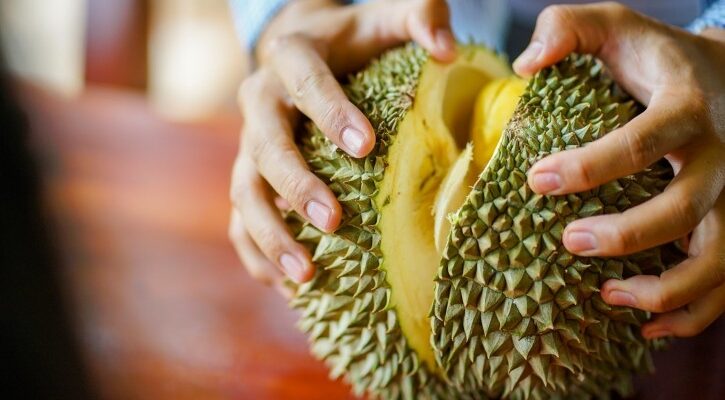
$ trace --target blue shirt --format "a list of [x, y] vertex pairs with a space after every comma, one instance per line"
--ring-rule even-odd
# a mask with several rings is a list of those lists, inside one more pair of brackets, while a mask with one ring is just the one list
[[[480, 43], [512, 55], [518, 54], [528, 41], [538, 13], [553, 1], [541, 0], [448, 0], [451, 13], [451, 23], [454, 34], [459, 41]], [[708, 27], [725, 28], [725, 0], [630, 0], [622, 2], [634, 9], [670, 24], [688, 28], [695, 33]], [[234, 16], [236, 29], [240, 38], [248, 49], [252, 49], [268, 21], [286, 4], [289, 0], [230, 0], [230, 5]], [[354, 0], [345, 2], [359, 3], [365, 0]], [[583, 3], [587, 1], [579, 0], [568, 3]]]

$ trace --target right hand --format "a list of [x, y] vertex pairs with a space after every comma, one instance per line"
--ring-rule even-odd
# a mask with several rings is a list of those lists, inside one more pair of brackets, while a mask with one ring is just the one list
[[300, 111], [312, 120], [331, 141], [353, 157], [365, 157], [375, 145], [374, 131], [369, 121], [346, 97], [335, 77], [355, 70], [386, 49], [412, 39], [441, 61], [451, 61], [455, 56], [455, 43], [450, 30], [448, 9], [445, 0], [422, 0], [374, 1], [360, 5], [342, 6], [332, 1], [300, 0], [288, 4], [270, 24], [259, 42], [257, 53], [260, 68], [242, 83], [239, 93], [239, 102], [243, 119], [241, 147], [234, 165], [230, 195], [233, 205], [229, 234], [242, 261], [252, 276], [266, 283], [280, 285], [283, 276], [280, 270], [298, 283], [312, 279], [314, 269], [309, 252], [292, 237], [281, 216], [277, 206], [284, 203], [324, 232], [332, 232], [338, 227], [342, 214], [341, 207], [332, 191], [309, 170], [294, 141], [295, 126]]

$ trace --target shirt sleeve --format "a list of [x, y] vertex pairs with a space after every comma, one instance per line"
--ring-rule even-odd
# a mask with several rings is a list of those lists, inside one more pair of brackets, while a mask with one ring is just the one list
[[690, 31], [697, 33], [708, 28], [716, 28], [725, 29], [725, 0], [716, 0], [708, 6], [703, 14], [692, 22], [687, 28]]
[[245, 47], [249, 50], [253, 50], [260, 36], [267, 24], [280, 10], [289, 0], [229, 0], [229, 4], [233, 17], [237, 34]]

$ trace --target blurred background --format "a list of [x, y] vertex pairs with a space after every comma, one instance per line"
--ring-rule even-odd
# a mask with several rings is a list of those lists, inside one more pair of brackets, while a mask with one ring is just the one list
[[[44, 334], [37, 330], [54, 329], [52, 313], [32, 302], [60, 300], [69, 320], [71, 342], [77, 345], [80, 362], [73, 364], [71, 354], [53, 348], [43, 336], [34, 341], [23, 337], [24, 348], [3, 333], [4, 345], [17, 348], [17, 362], [31, 365], [13, 365], [18, 376], [8, 375], [1, 393], [27, 393], [20, 398], [69, 398], [65, 390], [48, 396], [53, 379], [42, 374], [62, 373], [64, 379], [83, 379], [93, 399], [289, 399], [347, 398], [345, 385], [328, 381], [326, 369], [308, 355], [305, 337], [294, 328], [295, 317], [278, 293], [248, 278], [227, 239], [226, 230], [230, 204], [227, 196], [232, 161], [237, 151], [241, 121], [236, 109], [236, 91], [249, 66], [234, 29], [226, 0], [1, 0], [0, 5], [0, 33], [13, 93], [27, 123], [29, 143], [42, 187], [42, 209], [47, 212], [53, 253], [57, 253], [61, 294], [52, 298], [53, 286], [36, 284], [54, 271], [40, 265], [27, 280], [19, 281], [8, 274], [7, 253], [3, 255], [3, 296], [22, 312], [13, 323], [29, 338]], [[29, 269], [27, 254], [35, 254], [40, 247], [19, 236], [23, 221], [8, 225], [25, 252], [18, 268]], [[4, 183], [3, 193], [20, 199], [21, 187]], [[20, 374], [31, 370], [40, 376], [24, 379]], [[6, 294], [19, 284], [17, 297]]]
[[[3, 344], [14, 350], [15, 373], [5, 376], [4, 390], [46, 394], [55, 388], [50, 382], [77, 380], [90, 398], [119, 399], [350, 399], [345, 384], [328, 380], [324, 366], [309, 356], [305, 338], [294, 328], [295, 316], [276, 292], [253, 281], [246, 275], [225, 235], [230, 206], [227, 195], [231, 165], [237, 150], [241, 121], [235, 106], [236, 91], [250, 64], [236, 36], [226, 0], [0, 0], [0, 28], [12, 102], [19, 106], [18, 125], [6, 124], [1, 130], [19, 126], [31, 151], [41, 198], [34, 212], [45, 215], [40, 231], [24, 236], [24, 214], [5, 206], [3, 251], [10, 249], [1, 282], [5, 284], [2, 305], [16, 306], [12, 329], [18, 336], [3, 337]], [[689, 398], [691, 387], [699, 387], [700, 398], [720, 398], [725, 388], [720, 372], [725, 371], [725, 347], [721, 334], [725, 329], [723, 318], [696, 339], [676, 342], [672, 350], [657, 355], [658, 375], [640, 380], [640, 398]], [[3, 187], [1, 199], [25, 206], [23, 175]], [[67, 326], [67, 338], [50, 343], [47, 339], [60, 326]], [[13, 266], [26, 273], [26, 279], [16, 281], [7, 273]], [[63, 390], [50, 396], [22, 398], [67, 398]], [[47, 286], [39, 283], [58, 274]], [[35, 213], [26, 213], [32, 225]]]

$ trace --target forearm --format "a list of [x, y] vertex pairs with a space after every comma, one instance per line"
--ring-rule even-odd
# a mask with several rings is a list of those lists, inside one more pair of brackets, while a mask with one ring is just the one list
[[723, 42], [725, 42], [725, 29], [719, 28], [708, 28], [700, 32], [700, 35], [708, 38]]

